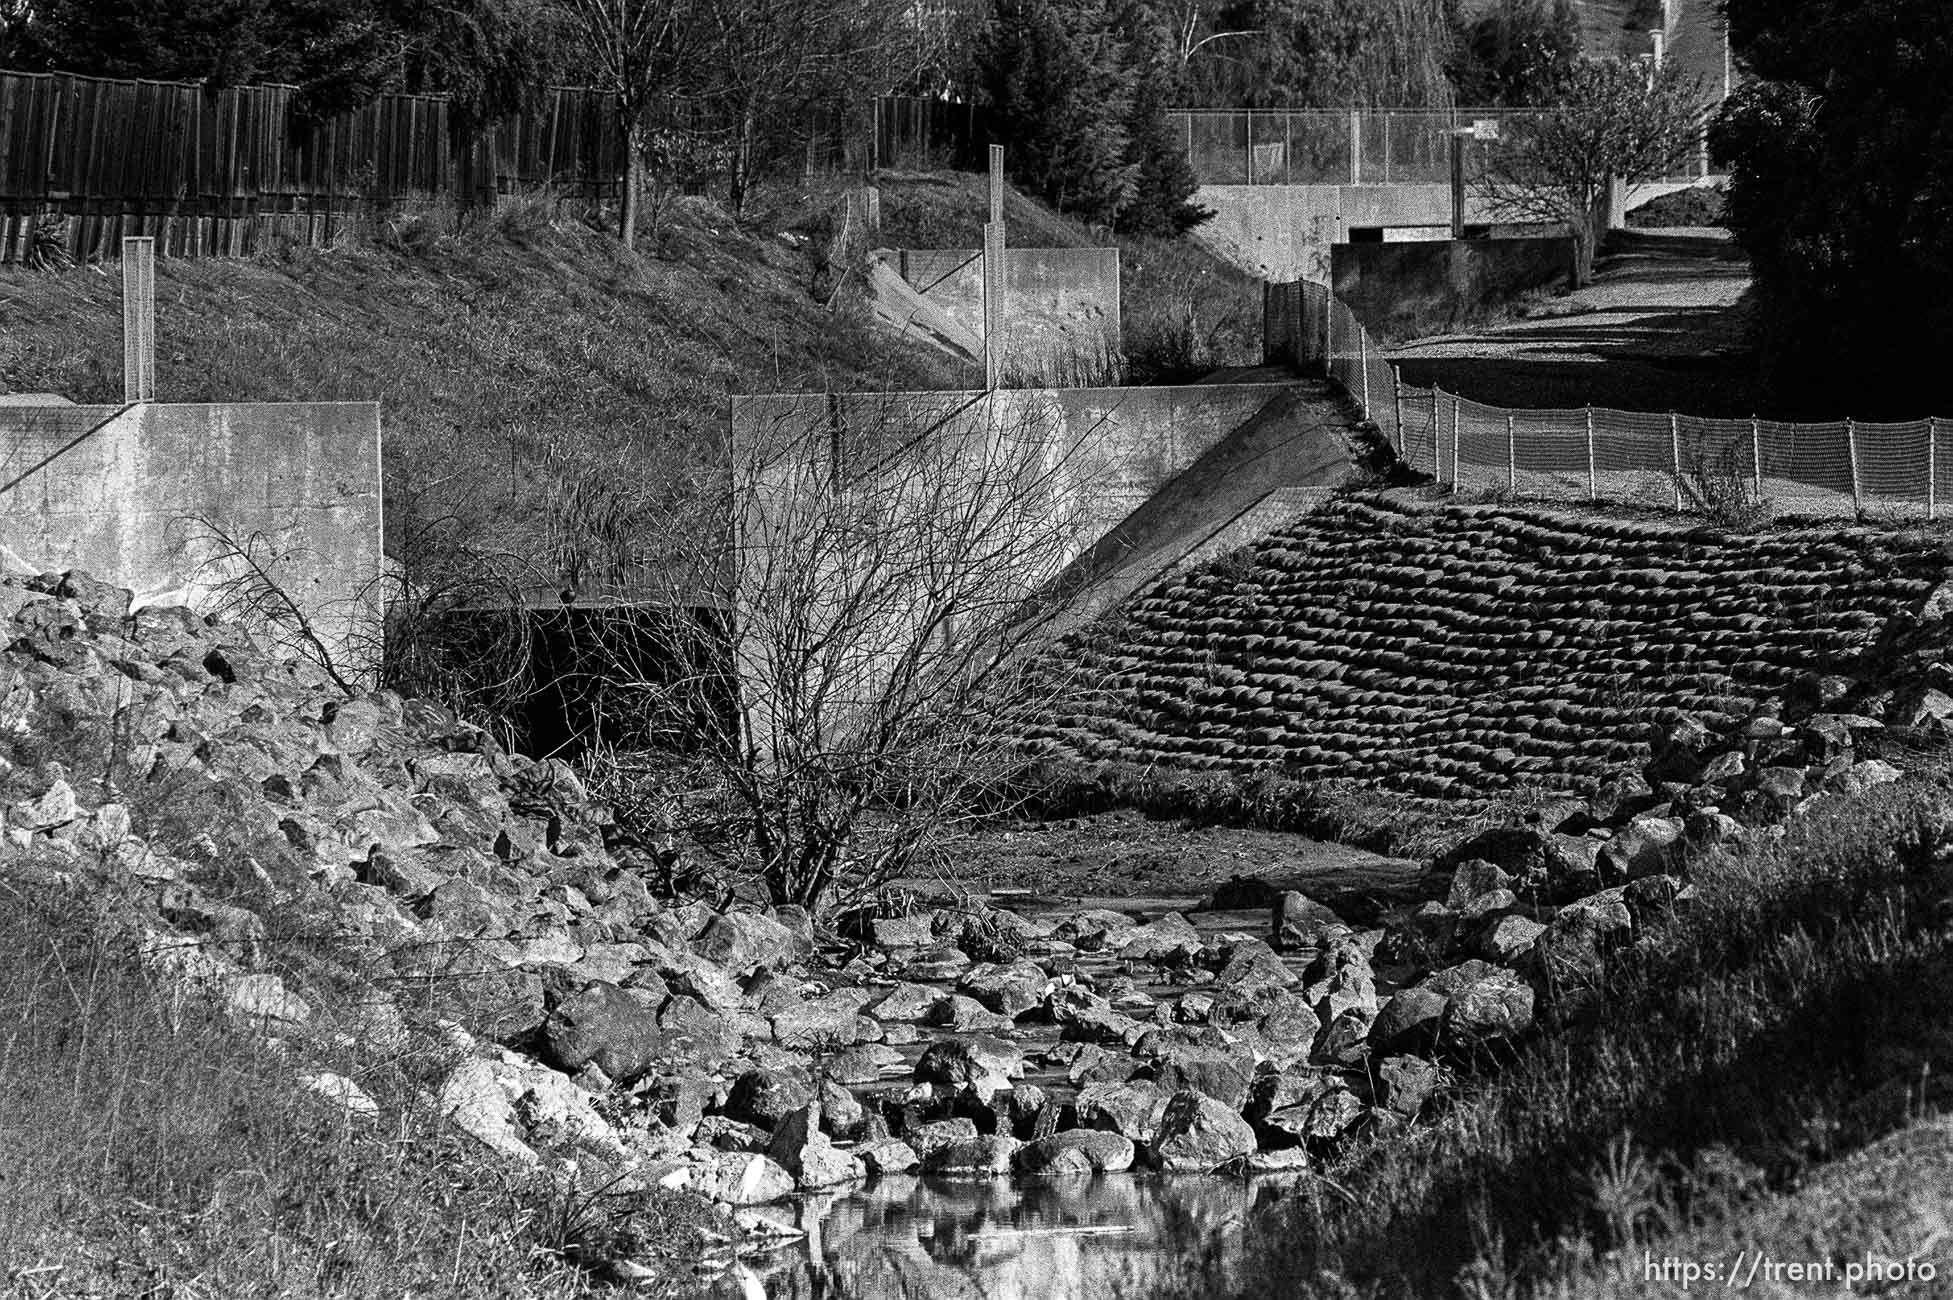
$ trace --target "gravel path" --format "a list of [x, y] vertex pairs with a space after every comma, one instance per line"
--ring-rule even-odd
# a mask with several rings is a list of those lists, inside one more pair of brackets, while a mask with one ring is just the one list
[[1525, 317], [1461, 333], [1411, 341], [1391, 351], [1408, 384], [1432, 385], [1488, 403], [1519, 408], [1597, 406], [1744, 418], [1755, 410], [1753, 369], [1742, 338], [1745, 306], [1739, 301], [1750, 282], [1750, 268], [1724, 231], [1698, 228], [1614, 232], [1589, 287], [1524, 308]]

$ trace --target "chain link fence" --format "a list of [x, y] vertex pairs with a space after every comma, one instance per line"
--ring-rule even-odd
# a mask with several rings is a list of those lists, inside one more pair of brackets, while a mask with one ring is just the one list
[[1902, 423], [1844, 421], [1808, 423], [1712, 418], [1603, 408], [1517, 409], [1493, 406], [1441, 390], [1408, 385], [1349, 308], [1323, 284], [1300, 281], [1268, 286], [1263, 310], [1269, 359], [1328, 377], [1391, 440], [1405, 464], [1456, 491], [1509, 493], [1521, 497], [1615, 502], [1728, 517], [1768, 507], [1782, 514], [1891, 520], [1938, 519], [1953, 489], [1953, 420], [1931, 418]]
[[[1500, 140], [1464, 138], [1464, 162], [1468, 183], [1480, 178], [1501, 142], [1523, 137], [1526, 125], [1544, 116], [1540, 110], [1458, 108], [1449, 110], [1389, 109], [1363, 110], [1186, 110], [1168, 115], [1176, 135], [1185, 140], [1187, 155], [1200, 185], [1446, 184], [1451, 181], [1451, 138], [1479, 122], [1492, 123]], [[1694, 180], [1708, 173], [1708, 157], [1698, 148], [1696, 161], [1661, 180]]]

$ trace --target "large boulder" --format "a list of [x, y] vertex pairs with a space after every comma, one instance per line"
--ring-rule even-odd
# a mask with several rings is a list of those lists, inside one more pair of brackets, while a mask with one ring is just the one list
[[1236, 1109], [1200, 1092], [1180, 1091], [1168, 1098], [1150, 1150], [1152, 1161], [1167, 1172], [1207, 1172], [1230, 1159], [1256, 1150], [1255, 1132]]
[[1005, 1134], [989, 1134], [951, 1143], [931, 1151], [922, 1158], [922, 1169], [927, 1173], [950, 1176], [991, 1177], [1006, 1175], [1011, 1171], [1020, 1143], [1012, 1136]]
[[1398, 990], [1381, 1009], [1369, 1029], [1369, 1039], [1374, 1053], [1384, 1055], [1419, 1054], [1435, 1049], [1439, 1038], [1448, 1006], [1448, 998], [1442, 993], [1429, 987], [1412, 987]]
[[1632, 880], [1642, 876], [1667, 873], [1679, 863], [1685, 847], [1685, 829], [1682, 821], [1672, 817], [1641, 816], [1634, 819], [1615, 833], [1599, 851], [1603, 876], [1612, 881]]
[[1195, 1091], [1238, 1109], [1247, 1099], [1250, 1086], [1255, 1076], [1256, 1062], [1254, 1055], [1243, 1047], [1215, 1048], [1173, 1044], [1150, 1067], [1152, 1080], [1165, 1092]]
[[1074, 1105], [1080, 1126], [1113, 1132], [1140, 1144], [1152, 1142], [1163, 1116], [1169, 1095], [1154, 1083], [1143, 1081], [1089, 1084], [1080, 1091]]
[[1007, 964], [985, 963], [972, 967], [957, 981], [957, 988], [992, 1011], [1013, 1019], [1038, 1006], [1049, 982], [1045, 972], [1032, 961], [1018, 960]]
[[1146, 924], [1134, 926], [1108, 935], [1108, 948], [1115, 945], [1120, 956], [1129, 961], [1161, 961], [1199, 952], [1202, 946], [1197, 930], [1184, 916], [1176, 912], [1166, 914]]
[[865, 1167], [855, 1156], [836, 1147], [821, 1130], [821, 1109], [817, 1103], [797, 1108], [784, 1116], [774, 1129], [767, 1150], [770, 1158], [793, 1174], [802, 1190], [813, 1190], [860, 1180], [866, 1173]]
[[1321, 948], [1331, 938], [1349, 928], [1332, 909], [1298, 891], [1286, 891], [1275, 901], [1272, 918], [1272, 945], [1281, 952]]
[[542, 1038], [551, 1063], [571, 1074], [592, 1063], [614, 1082], [627, 1084], [649, 1073], [668, 1057], [666, 1035], [655, 1010], [631, 991], [599, 980], [558, 1003], [543, 1025]]
[[1367, 1027], [1379, 1009], [1375, 981], [1368, 957], [1360, 947], [1352, 943], [1339, 943], [1319, 955], [1304, 974], [1304, 996], [1319, 1019], [1327, 1028], [1346, 1015], [1354, 1017]]
[[789, 1171], [765, 1155], [726, 1151], [715, 1151], [705, 1155], [697, 1167], [693, 1186], [695, 1190], [712, 1200], [736, 1206], [764, 1204], [785, 1199], [796, 1191], [796, 1181]]
[[817, 1096], [817, 1088], [810, 1074], [803, 1069], [755, 1069], [742, 1074], [734, 1081], [722, 1111], [727, 1116], [771, 1131], [788, 1115], [811, 1104]]
[[1516, 1038], [1531, 1029], [1534, 1016], [1534, 990], [1515, 972], [1474, 959], [1432, 975], [1420, 987], [1448, 998], [1449, 1006], [1440, 1039], [1447, 1050], [1467, 1054], [1500, 1040]]
[[776, 970], [789, 966], [811, 954], [811, 948], [795, 930], [775, 920], [752, 912], [732, 911], [713, 917], [690, 942], [691, 951], [741, 977], [759, 970]]
[[1269, 945], [1258, 940], [1247, 939], [1231, 943], [1222, 949], [1222, 963], [1214, 978], [1217, 989], [1230, 993], [1254, 995], [1289, 987], [1300, 981]]
[[1069, 1156], [1081, 1156], [1089, 1172], [1120, 1172], [1131, 1168], [1135, 1158], [1135, 1145], [1130, 1139], [1110, 1131], [1090, 1129], [1069, 1129], [1028, 1143], [1017, 1151], [1014, 1164], [1017, 1173], [1029, 1175], [1047, 1175], [1064, 1171], [1076, 1165]]
[[1022, 1051], [1012, 1042], [984, 1034], [965, 1034], [939, 1040], [927, 1049], [915, 1067], [914, 1077], [917, 1082], [936, 1084], [952, 1090], [968, 1089], [986, 1103], [997, 1091], [1009, 1088], [1012, 1080], [1022, 1076], [1025, 1064]]

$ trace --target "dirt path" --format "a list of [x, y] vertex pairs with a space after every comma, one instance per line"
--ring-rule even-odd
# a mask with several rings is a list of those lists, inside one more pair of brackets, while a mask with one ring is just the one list
[[1532, 306], [1525, 319], [1490, 325], [1471, 332], [1412, 341], [1391, 351], [1408, 383], [1442, 388], [1486, 403], [1521, 408], [1564, 408], [1586, 406], [1747, 418], [1755, 409], [1753, 368], [1742, 339], [1744, 308], [1738, 302], [1751, 280], [1748, 264], [1723, 232], [1705, 229], [1614, 231], [1588, 288]]

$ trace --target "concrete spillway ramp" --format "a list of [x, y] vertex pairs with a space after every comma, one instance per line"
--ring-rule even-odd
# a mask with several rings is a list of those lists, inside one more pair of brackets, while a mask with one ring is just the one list
[[1261, 505], [1294, 503], [1300, 514], [1309, 491], [1325, 492], [1338, 484], [1352, 467], [1347, 439], [1351, 421], [1323, 382], [1298, 382], [1272, 386], [1259, 408], [1129, 513], [1080, 556], [1053, 582], [1052, 593], [1065, 607], [1057, 621], [1072, 627], [1114, 606], [1194, 554], [1238, 521], [1254, 521]]
[[942, 305], [929, 299], [903, 277], [896, 263], [897, 254], [884, 248], [870, 251], [867, 279], [870, 306], [875, 317], [908, 337], [918, 339], [963, 360], [981, 365], [983, 354], [982, 340], [973, 332], [957, 322]]

